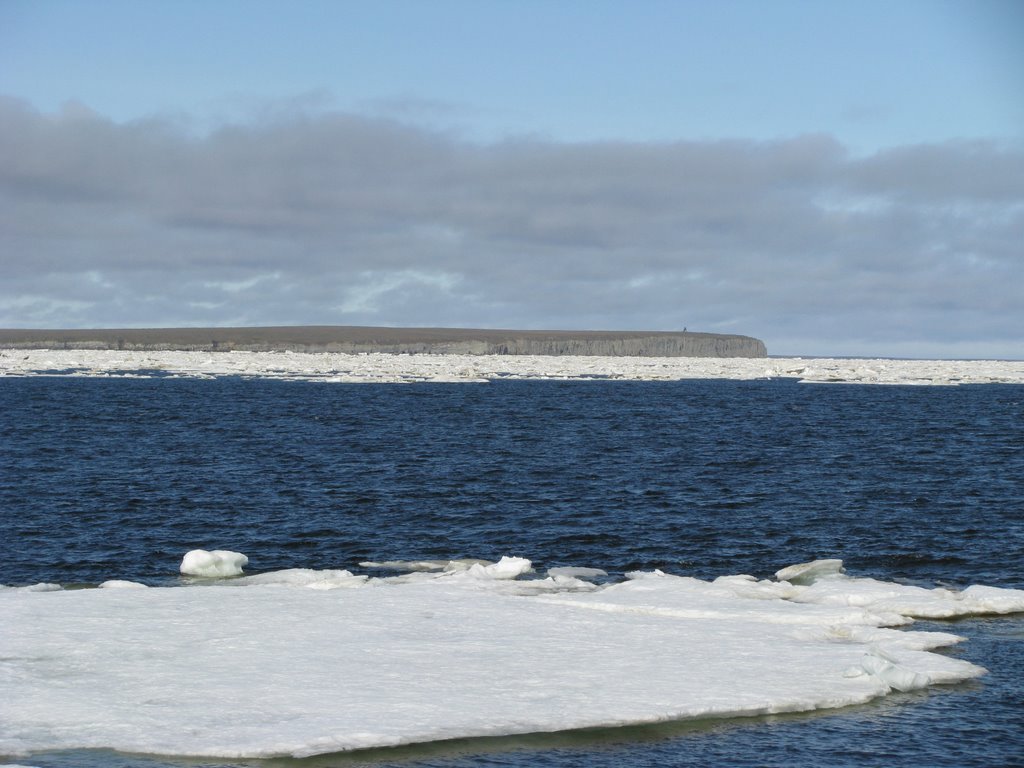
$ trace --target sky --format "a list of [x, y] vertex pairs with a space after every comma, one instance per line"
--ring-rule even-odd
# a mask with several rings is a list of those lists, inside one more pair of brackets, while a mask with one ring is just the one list
[[370, 2], [0, 0], [0, 327], [75, 328], [334, 324], [542, 329], [687, 330], [751, 335], [765, 340], [770, 354], [1024, 359], [1024, 3], [1014, 0], [803, 1], [389, 0]]

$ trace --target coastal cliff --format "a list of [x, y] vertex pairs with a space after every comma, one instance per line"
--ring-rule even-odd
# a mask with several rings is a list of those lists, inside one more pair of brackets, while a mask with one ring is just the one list
[[351, 326], [296, 326], [290, 327], [214, 328], [103, 329], [48, 330], [40, 329], [0, 329], [0, 348], [111, 349], [142, 351], [176, 350], [191, 351], [288, 351], [294, 352], [475, 354], [682, 357], [767, 357], [766, 346], [761, 340], [747, 336], [689, 332], [596, 331], [532, 331], [443, 328], [394, 328]]

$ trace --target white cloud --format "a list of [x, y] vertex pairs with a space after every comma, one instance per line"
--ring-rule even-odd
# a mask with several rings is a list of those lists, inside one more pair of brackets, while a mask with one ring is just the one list
[[249, 290], [261, 283], [276, 281], [282, 277], [280, 272], [256, 275], [243, 280], [225, 281], [205, 281], [202, 283], [203, 287], [229, 293], [238, 293]]
[[396, 272], [364, 272], [359, 275], [356, 283], [343, 289], [343, 298], [337, 309], [346, 314], [375, 314], [380, 312], [390, 297], [409, 289], [426, 290], [450, 296], [460, 281], [460, 277], [456, 275], [437, 273], [432, 274], [414, 270], [404, 270]]

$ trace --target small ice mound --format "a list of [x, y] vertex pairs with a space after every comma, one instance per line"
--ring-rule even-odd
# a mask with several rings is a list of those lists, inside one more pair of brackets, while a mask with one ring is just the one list
[[125, 580], [119, 580], [115, 579], [105, 581], [99, 585], [99, 588], [104, 589], [144, 589], [148, 588], [147, 585], [137, 582]]
[[795, 585], [810, 585], [822, 577], [842, 575], [844, 571], [842, 559], [823, 559], [789, 566], [776, 572], [775, 576], [778, 581], [786, 581]]
[[208, 551], [197, 549], [188, 552], [183, 558], [180, 568], [180, 572], [185, 575], [213, 578], [238, 576], [242, 574], [243, 568], [248, 562], [248, 556], [237, 552], [221, 550]]

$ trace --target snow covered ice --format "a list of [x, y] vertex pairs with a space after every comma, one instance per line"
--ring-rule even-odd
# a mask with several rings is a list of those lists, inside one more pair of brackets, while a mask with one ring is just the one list
[[421, 354], [417, 355], [267, 352], [222, 352], [0, 349], [0, 375], [150, 376], [157, 375], [198, 378], [234, 375], [281, 379], [344, 382], [484, 382], [497, 379], [548, 379], [563, 380], [592, 379], [646, 380], [794, 378], [813, 383], [911, 384], [1024, 383], [1024, 361], [969, 361], [767, 358], [711, 358]]
[[176, 587], [83, 589], [0, 588], [0, 755], [12, 760], [46, 749], [104, 748], [145, 753], [231, 757], [296, 756], [463, 737], [503, 735], [703, 717], [727, 717], [831, 708], [860, 703], [888, 693], [974, 678], [985, 671], [965, 661], [931, 651], [960, 641], [953, 633], [906, 630], [914, 616], [953, 616], [1024, 611], [1024, 590], [985, 588], [930, 590], [847, 576], [836, 560], [797, 567], [794, 581], [735, 575], [707, 581], [655, 572], [638, 572], [617, 583], [595, 583], [602, 571], [574, 567], [537, 575], [528, 560], [507, 557], [499, 562], [375, 563], [366, 566], [395, 569], [376, 577], [341, 570], [293, 569]]

